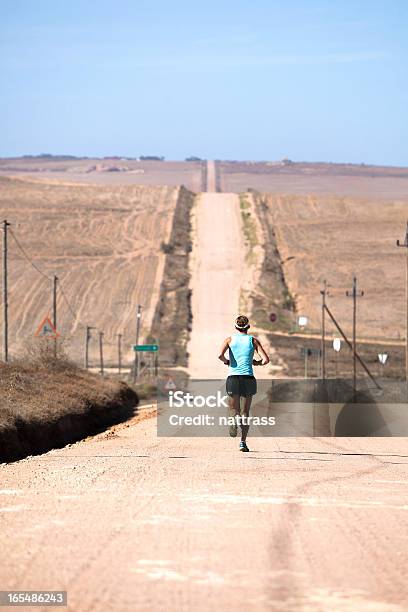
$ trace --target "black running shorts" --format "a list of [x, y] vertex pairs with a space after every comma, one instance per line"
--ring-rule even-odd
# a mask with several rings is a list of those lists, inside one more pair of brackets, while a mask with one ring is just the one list
[[242, 397], [247, 397], [255, 395], [257, 391], [257, 383], [255, 377], [252, 375], [231, 375], [227, 377], [226, 384], [226, 391], [229, 396], [234, 396], [238, 395]]

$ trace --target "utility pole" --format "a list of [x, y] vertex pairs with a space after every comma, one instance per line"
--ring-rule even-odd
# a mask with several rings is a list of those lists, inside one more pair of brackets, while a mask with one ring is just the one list
[[407, 221], [406, 233], [405, 238], [403, 243], [399, 240], [396, 241], [397, 246], [405, 248], [406, 252], [406, 359], [406, 383], [408, 386], [408, 223]]
[[[137, 346], [139, 342], [140, 328], [141, 312], [142, 306], [139, 304], [137, 308], [136, 323], [136, 339], [135, 343]], [[138, 376], [139, 364], [139, 356], [138, 351], [135, 351], [134, 364], [134, 373], [133, 382], [136, 382]]]
[[327, 283], [325, 279], [323, 282], [323, 288], [320, 292], [322, 296], [322, 307], [321, 314], [322, 318], [321, 329], [321, 376], [322, 380], [325, 380], [326, 376], [325, 348], [325, 311], [327, 291]]
[[118, 370], [119, 376], [121, 373], [121, 346], [122, 334], [118, 334]]
[[96, 328], [90, 326], [86, 326], [85, 347], [84, 365], [85, 369], [88, 369], [89, 365], [89, 342], [91, 338], [91, 330]]
[[357, 314], [357, 298], [364, 296], [364, 291], [357, 292], [357, 281], [356, 277], [353, 277], [353, 282], [352, 291], [347, 291], [346, 295], [353, 298], [353, 336], [352, 340], [353, 360], [353, 389], [354, 393], [356, 392], [357, 382], [357, 364], [356, 341], [356, 336]]
[[100, 361], [100, 373], [103, 377], [104, 375], [104, 370], [103, 351], [103, 340], [104, 332], [100, 331], [99, 334], [99, 341]]
[[3, 222], [3, 353], [4, 361], [8, 363], [8, 283], [7, 285], [8, 277], [8, 263], [7, 259], [8, 255], [7, 235], [9, 223], [5, 220]]
[[[58, 278], [55, 274], [53, 280], [53, 324], [55, 331], [57, 328], [57, 294]], [[54, 341], [54, 356], [56, 359], [57, 353], [57, 338], [55, 338]]]

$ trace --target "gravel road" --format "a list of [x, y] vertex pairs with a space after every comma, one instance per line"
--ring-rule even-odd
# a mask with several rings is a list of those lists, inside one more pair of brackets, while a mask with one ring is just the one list
[[[401, 612], [408, 609], [407, 563], [408, 559], [408, 459], [405, 439], [357, 439], [249, 438], [250, 454], [238, 453], [236, 438], [157, 438], [154, 409], [145, 409], [143, 420], [135, 420], [80, 443], [12, 464], [0, 466], [1, 589], [66, 589], [71, 611], [121, 611], [206, 612], [210, 610], [275, 610], [280, 612], [375, 611]], [[204, 376], [212, 372], [219, 339], [228, 334], [228, 324], [237, 307], [240, 258], [239, 241], [239, 206], [236, 196], [228, 194], [204, 194], [196, 214], [195, 322], [191, 342], [191, 372]], [[206, 335], [203, 325], [213, 318]]]
[[408, 603], [407, 569], [408, 465], [404, 440], [340, 440], [252, 438], [248, 455], [238, 453], [236, 440], [228, 438], [157, 438], [154, 417], [68, 447], [1, 467], [0, 513], [1, 523], [1, 584], [3, 589], [67, 589], [70, 610], [156, 610], [171, 612], [217, 610], [276, 610], [295, 611], [406, 610]]

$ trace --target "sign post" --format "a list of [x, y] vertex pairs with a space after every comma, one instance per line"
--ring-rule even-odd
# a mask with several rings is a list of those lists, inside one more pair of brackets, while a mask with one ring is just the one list
[[305, 370], [304, 378], [307, 379], [308, 377], [308, 357], [313, 356], [317, 356], [318, 361], [317, 370], [317, 376], [319, 376], [320, 369], [319, 365], [320, 366], [319, 362], [321, 355], [321, 351], [319, 347], [319, 349], [306, 347], [301, 347], [300, 352], [301, 356], [304, 356]]
[[[139, 341], [140, 328], [141, 318], [141, 314], [142, 306], [139, 304], [137, 308], [136, 323], [136, 333], [135, 344], [138, 345]], [[138, 376], [139, 366], [139, 356], [138, 352], [135, 352], [134, 361], [133, 383], [134, 382], [136, 382]]]
[[149, 353], [150, 371], [150, 376], [154, 375], [155, 372], [157, 376], [157, 356], [159, 348], [159, 345], [155, 344], [137, 344], [132, 346], [136, 356], [141, 352], [145, 353]]

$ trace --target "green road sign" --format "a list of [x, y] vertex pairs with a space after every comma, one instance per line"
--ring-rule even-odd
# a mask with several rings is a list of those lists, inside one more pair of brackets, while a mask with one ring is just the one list
[[155, 344], [146, 344], [142, 345], [133, 345], [133, 350], [139, 352], [156, 352], [159, 350], [159, 346]]

